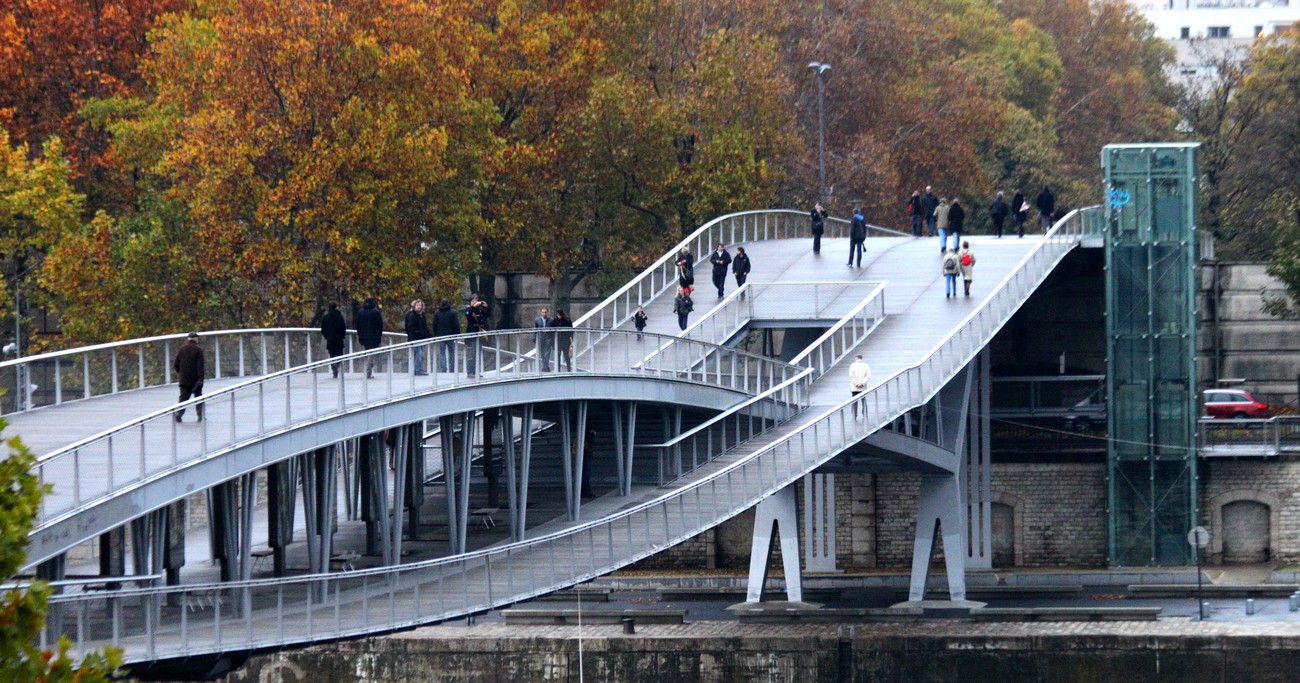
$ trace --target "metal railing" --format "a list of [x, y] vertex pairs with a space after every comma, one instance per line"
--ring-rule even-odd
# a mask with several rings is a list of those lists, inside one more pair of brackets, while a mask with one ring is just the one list
[[1266, 419], [1217, 419], [1202, 417], [1198, 422], [1198, 441], [1200, 456], [1205, 457], [1273, 457], [1286, 453], [1300, 453], [1300, 416], [1277, 416]]
[[[182, 333], [107, 343], [28, 356], [0, 363], [0, 416], [90, 398], [174, 383], [173, 366], [176, 351], [186, 340], [187, 334]], [[323, 338], [316, 328], [268, 328], [200, 332], [200, 343], [205, 352], [210, 379], [263, 375], [328, 357]], [[360, 348], [355, 331], [349, 329], [345, 349], [349, 353]], [[384, 333], [384, 344], [403, 343], [407, 335], [398, 333]]]
[[[800, 356], [806, 358], [816, 348], [822, 359], [832, 357], [823, 346], [823, 339], [853, 340], [856, 345], [884, 316], [884, 302], [883, 293], [887, 283], [867, 282], [826, 283], [749, 283], [734, 291], [705, 315], [689, 325], [679, 337], [713, 343], [725, 343], [752, 321], [765, 319], [798, 320], [837, 320], [828, 332]], [[846, 337], [841, 333], [846, 329], [853, 332]], [[662, 351], [654, 349], [646, 359]]]
[[[678, 276], [676, 266], [677, 255], [683, 247], [688, 247], [697, 260], [696, 266], [706, 261], [708, 254], [718, 242], [728, 245], [757, 241], [811, 237], [809, 213], [791, 210], [758, 210], [726, 215], [708, 222], [680, 242], [640, 274], [608, 297], [595, 308], [575, 321], [575, 325], [606, 329], [614, 329], [628, 322], [638, 306], [645, 304], [676, 287]], [[838, 218], [828, 218], [825, 222], [825, 239], [848, 237], [849, 221]], [[906, 233], [868, 224], [868, 237], [911, 237]]]
[[792, 365], [811, 368], [815, 373], [814, 377], [819, 378], [861, 343], [885, 318], [885, 302], [884, 295], [888, 282], [883, 282], [875, 285], [871, 292], [807, 348], [791, 360]]
[[[726, 410], [666, 442], [641, 446], [658, 452], [659, 476], [661, 485], [691, 473], [737, 446], [763, 434], [791, 419], [800, 412], [808, 408], [808, 391], [815, 377], [811, 368], [789, 380]], [[764, 403], [776, 409], [774, 414], [765, 416], [758, 406]]]
[[[41, 457], [33, 470], [42, 483], [54, 484], [54, 492], [44, 498], [35, 526], [36, 530], [109, 499], [122, 489], [195, 462], [221, 456], [232, 449], [333, 416], [360, 410], [372, 405], [478, 383], [550, 375], [543, 356], [527, 357], [539, 341], [550, 344], [564, 338], [552, 331], [510, 330], [422, 340], [294, 367], [159, 410]], [[795, 376], [799, 370], [780, 361], [697, 341], [647, 334], [651, 342], [664, 342], [670, 351], [647, 363], [634, 332], [574, 330], [572, 371], [618, 376], [654, 376], [757, 393]], [[427, 351], [427, 364], [448, 360], [448, 371], [416, 375], [412, 364], [419, 351]], [[329, 369], [336, 361], [375, 371], [375, 379], [367, 380], [362, 373], [343, 372], [334, 380]], [[173, 419], [179, 411], [203, 406], [204, 421], [181, 425]], [[550, 370], [560, 370], [560, 357], [555, 348]]]
[[[653, 554], [737, 514], [789, 484], [906, 411], [928, 400], [965, 366], [1093, 224], [1086, 212], [1074, 211], [1052, 228], [1042, 241], [953, 332], [936, 344], [919, 364], [893, 374], [861, 395], [843, 402], [799, 426], [792, 422], [767, 432], [770, 442], [686, 484], [606, 517], [529, 540], [452, 557], [344, 574], [122, 591], [106, 610], [132, 609], [157, 615], [155, 628], [119, 635], [116, 644], [127, 649], [129, 661], [202, 653], [268, 647], [349, 636], [433, 622], [483, 611], [590, 579]], [[93, 611], [89, 600], [55, 597], [52, 602], [66, 606], [64, 632], [78, 636], [78, 648], [94, 648], [109, 641], [103, 609]], [[230, 595], [229, 609], [220, 601], [210, 609], [163, 614], [163, 605], [187, 605], [192, 595]], [[868, 409], [860, 420], [851, 413], [854, 407]]]

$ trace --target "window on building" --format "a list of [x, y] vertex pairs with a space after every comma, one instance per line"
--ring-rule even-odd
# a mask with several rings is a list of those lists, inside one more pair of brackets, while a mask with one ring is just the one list
[[1212, 26], [1208, 28], [1208, 38], [1226, 38], [1230, 37], [1230, 27], [1226, 26]]
[[1190, 38], [1190, 27], [1181, 27], [1180, 32], [1180, 39], [1186, 40]]
[[1258, 25], [1254, 27], [1254, 36], [1257, 37], [1262, 36], [1264, 27], [1262, 25]]

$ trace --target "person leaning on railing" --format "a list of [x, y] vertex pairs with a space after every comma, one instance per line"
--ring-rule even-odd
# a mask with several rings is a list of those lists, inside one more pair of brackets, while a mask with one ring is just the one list
[[[473, 294], [469, 306], [465, 309], [466, 321], [466, 333], [478, 333], [490, 331], [491, 308], [477, 294]], [[467, 375], [473, 377], [477, 375], [477, 370], [480, 342], [479, 337], [471, 337], [466, 341], [467, 351]]]

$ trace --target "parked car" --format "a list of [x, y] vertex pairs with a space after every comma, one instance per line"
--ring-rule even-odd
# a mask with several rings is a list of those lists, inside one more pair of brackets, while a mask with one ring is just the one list
[[1104, 384], [1093, 391], [1086, 397], [1072, 406], [1064, 419], [1065, 430], [1077, 432], [1090, 432], [1095, 425], [1106, 426], [1106, 388]]
[[1228, 389], [1211, 389], [1203, 392], [1204, 415], [1211, 418], [1224, 419], [1267, 418], [1271, 416], [1269, 405], [1256, 399], [1252, 394], [1244, 390]]

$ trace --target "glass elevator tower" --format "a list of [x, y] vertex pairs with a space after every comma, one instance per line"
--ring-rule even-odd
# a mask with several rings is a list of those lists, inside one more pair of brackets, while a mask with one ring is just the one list
[[1125, 144], [1104, 146], [1102, 156], [1106, 187], [1106, 234], [1105, 238], [1108, 428], [1109, 563], [1113, 566], [1184, 565], [1191, 559], [1185, 536], [1198, 520], [1195, 434], [1197, 414], [1195, 355], [1196, 333], [1196, 144]]

